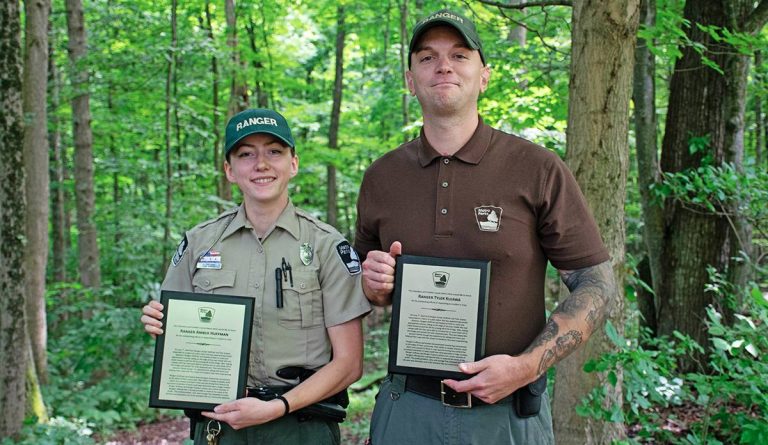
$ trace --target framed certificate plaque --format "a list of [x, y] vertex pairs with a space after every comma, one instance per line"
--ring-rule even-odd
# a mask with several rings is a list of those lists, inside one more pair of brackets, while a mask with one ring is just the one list
[[161, 291], [161, 302], [164, 307], [163, 327], [164, 333], [156, 338], [149, 407], [209, 410], [222, 403], [245, 397], [253, 314], [253, 298], [233, 296], [167, 291]]
[[483, 358], [484, 354], [490, 274], [490, 261], [455, 259], [407, 255], [397, 257], [390, 338], [389, 372], [393, 373], [426, 375], [446, 378], [463, 379], [470, 377], [458, 370], [458, 363], [475, 361]]

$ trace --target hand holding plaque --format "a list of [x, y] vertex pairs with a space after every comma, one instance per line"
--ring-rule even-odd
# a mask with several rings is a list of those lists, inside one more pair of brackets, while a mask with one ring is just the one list
[[490, 271], [490, 261], [454, 259], [406, 255], [397, 258], [393, 301], [389, 365], [389, 371], [394, 373], [427, 375], [460, 379], [468, 377], [458, 370], [458, 363], [475, 361], [482, 358], [484, 353]]
[[209, 410], [222, 403], [245, 397], [246, 384], [253, 313], [253, 299], [245, 297], [164, 291], [160, 294], [163, 307], [164, 333], [157, 338], [150, 396], [149, 407]]

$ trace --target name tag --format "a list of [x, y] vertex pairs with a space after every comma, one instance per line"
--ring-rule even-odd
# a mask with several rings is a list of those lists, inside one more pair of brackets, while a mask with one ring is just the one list
[[210, 251], [201, 257], [200, 257], [196, 265], [197, 269], [222, 269], [221, 252]]

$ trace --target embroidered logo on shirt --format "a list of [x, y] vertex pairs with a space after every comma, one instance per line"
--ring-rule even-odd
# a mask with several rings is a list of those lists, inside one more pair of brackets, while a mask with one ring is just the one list
[[499, 231], [501, 215], [503, 210], [501, 207], [491, 206], [474, 207], [475, 217], [481, 231], [487, 231], [494, 232]]
[[336, 247], [337, 254], [348, 271], [352, 275], [360, 274], [361, 268], [360, 260], [358, 255], [348, 242], [345, 240], [338, 243]]
[[174, 267], [178, 265], [182, 258], [185, 252], [188, 245], [188, 241], [186, 235], [183, 239], [179, 244], [175, 253], [172, 259], [172, 264]]

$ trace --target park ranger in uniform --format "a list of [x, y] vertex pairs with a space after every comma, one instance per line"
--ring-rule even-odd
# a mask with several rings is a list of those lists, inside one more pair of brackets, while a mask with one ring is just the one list
[[[361, 290], [361, 262], [352, 247], [335, 229], [294, 206], [288, 196], [288, 182], [299, 171], [294, 140], [285, 118], [274, 110], [250, 109], [235, 115], [226, 128], [225, 170], [228, 180], [238, 185], [243, 195], [243, 204], [197, 226], [186, 233], [173, 257], [162, 287], [166, 290], [246, 296], [254, 297], [255, 306], [248, 377], [248, 397], [217, 406], [213, 412], [204, 412], [193, 421], [195, 444], [254, 444], [258, 443], [303, 444], [338, 444], [340, 440], [338, 411], [327, 410], [346, 401], [346, 388], [361, 376], [363, 347], [361, 318], [371, 309]], [[154, 336], [162, 333], [162, 304], [152, 301], [144, 307], [141, 319], [146, 331]]]

